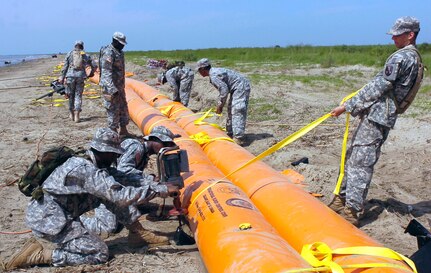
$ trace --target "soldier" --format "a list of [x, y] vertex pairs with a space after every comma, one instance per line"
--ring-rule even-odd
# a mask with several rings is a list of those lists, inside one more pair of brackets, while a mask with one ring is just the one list
[[62, 85], [66, 79], [66, 86], [65, 91], [66, 95], [69, 99], [69, 103], [70, 119], [76, 123], [80, 122], [80, 116], [82, 101], [82, 95], [84, 87], [84, 82], [87, 77], [86, 70], [86, 67], [90, 66], [91, 70], [88, 77], [92, 77], [94, 74], [94, 70], [95, 68], [92, 63], [91, 57], [84, 52], [84, 42], [79, 40], [75, 42], [74, 49], [67, 54], [65, 58], [64, 64], [59, 81]]
[[388, 33], [391, 37], [398, 50], [387, 59], [383, 70], [378, 73], [375, 78], [362, 88], [358, 94], [342, 105], [335, 108], [330, 112], [334, 116], [338, 116], [346, 111], [361, 120], [354, 134], [349, 149], [346, 155], [345, 174], [340, 194], [335, 196], [328, 207], [341, 214], [349, 221], [355, 225], [359, 225], [359, 220], [364, 211], [364, 203], [371, 181], [374, 167], [379, 158], [381, 147], [387, 138], [390, 130], [394, 127], [398, 114], [406, 110], [407, 100], [414, 100], [410, 95], [417, 93], [422, 77], [421, 58], [416, 48], [416, 39], [420, 29], [418, 19], [411, 17], [400, 17], [395, 23]]
[[[180, 136], [175, 135], [167, 128], [163, 126], [157, 126], [152, 129], [150, 135], [144, 137], [145, 142], [143, 144], [140, 140], [129, 138], [121, 142], [121, 148], [125, 151], [117, 160], [117, 171], [111, 173], [117, 181], [126, 186], [143, 186], [149, 183], [154, 184], [154, 176], [148, 174], [143, 171], [146, 167], [150, 156], [158, 153], [161, 148], [176, 146], [173, 139]], [[80, 219], [84, 226], [96, 234], [104, 236], [117, 233], [121, 230], [121, 225], [118, 223], [116, 215], [110, 211], [101, 203], [100, 207], [95, 209], [95, 214], [93, 217], [82, 215]], [[164, 236], [159, 236], [154, 234], [152, 237], [148, 236], [147, 241], [151, 246], [169, 244], [168, 238]], [[134, 244], [132, 242], [128, 244]]]
[[206, 57], [197, 62], [198, 71], [202, 77], [210, 76], [210, 83], [218, 89], [220, 94], [219, 94], [216, 111], [217, 114], [221, 114], [229, 94], [228, 107], [228, 115], [226, 124], [227, 134], [231, 137], [240, 145], [244, 145], [244, 138], [248, 104], [250, 92], [250, 84], [248, 79], [235, 71], [223, 68], [213, 68], [210, 62]]
[[148, 233], [137, 220], [140, 215], [135, 206], [143, 203], [156, 196], [166, 197], [178, 193], [178, 188], [174, 186], [159, 185], [155, 183], [147, 183], [139, 187], [127, 187], [120, 184], [108, 173], [107, 169], [123, 151], [118, 134], [108, 128], [100, 128], [96, 132], [87, 152], [87, 157], [72, 157], [58, 167], [54, 171], [43, 183], [43, 198], [36, 200], [31, 200], [28, 206], [26, 216], [26, 224], [31, 228], [34, 235], [56, 244], [56, 248], [52, 250], [46, 248], [33, 238], [26, 243], [22, 250], [15, 255], [5, 266], [7, 270], [43, 264], [52, 264], [56, 266], [63, 266], [85, 264], [97, 264], [106, 262], [109, 256], [108, 248], [104, 241], [84, 227], [80, 220], [79, 216], [103, 204], [116, 215], [118, 220], [129, 229], [129, 241], [140, 241], [141, 246], [147, 244]]
[[189, 102], [194, 76], [194, 72], [188, 67], [184, 67], [184, 62], [180, 62], [180, 65], [172, 66], [173, 67], [168, 67], [166, 71], [158, 75], [158, 79], [159, 83], [164, 84], [168, 82], [170, 86], [173, 90], [173, 101], [180, 102], [187, 107]]
[[103, 91], [104, 105], [107, 110], [108, 122], [108, 127], [116, 132], [120, 126], [120, 130], [119, 132], [120, 136], [128, 136], [127, 125], [129, 123], [129, 119], [127, 103], [125, 96], [125, 67], [124, 54], [122, 50], [126, 44], [126, 36], [120, 32], [115, 32], [113, 35], [112, 43], [106, 46], [101, 48], [100, 53], [99, 68], [100, 66], [100, 80], [99, 85], [103, 87]]

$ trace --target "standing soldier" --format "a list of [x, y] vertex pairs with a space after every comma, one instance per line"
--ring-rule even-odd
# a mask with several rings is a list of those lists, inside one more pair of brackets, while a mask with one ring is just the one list
[[75, 42], [74, 49], [67, 54], [65, 58], [64, 64], [59, 81], [63, 85], [66, 78], [66, 90], [65, 88], [66, 95], [69, 99], [69, 103], [70, 119], [78, 123], [80, 120], [80, 116], [82, 101], [82, 95], [84, 87], [84, 82], [87, 77], [86, 71], [86, 67], [91, 66], [91, 73], [87, 76], [92, 77], [94, 73], [94, 66], [93, 68], [91, 57], [84, 52], [84, 42], [79, 40]]
[[197, 62], [198, 71], [202, 77], [210, 76], [210, 83], [219, 90], [219, 94], [216, 111], [217, 114], [221, 114], [229, 94], [228, 107], [228, 115], [226, 124], [227, 134], [232, 137], [237, 144], [242, 145], [244, 144], [244, 139], [248, 105], [250, 92], [250, 84], [247, 78], [237, 72], [223, 68], [212, 68], [210, 62], [206, 57]]
[[163, 84], [168, 82], [173, 90], [173, 101], [180, 102], [187, 107], [191, 93], [192, 86], [194, 77], [194, 72], [188, 67], [184, 67], [184, 62], [180, 62], [180, 64], [171, 67], [170, 68], [168, 64], [167, 70], [159, 75], [158, 78], [159, 83]]
[[120, 136], [128, 136], [127, 125], [129, 122], [129, 117], [127, 103], [125, 95], [125, 67], [124, 54], [122, 50], [126, 44], [126, 36], [120, 32], [115, 32], [113, 35], [112, 43], [106, 46], [101, 48], [99, 65], [100, 69], [100, 81], [99, 85], [103, 87], [104, 106], [107, 110], [108, 122], [108, 127], [116, 132], [120, 126], [120, 130], [119, 132]]
[[359, 219], [364, 211], [364, 203], [372, 178], [374, 167], [379, 158], [381, 147], [387, 138], [390, 130], [394, 127], [398, 114], [403, 113], [413, 100], [419, 88], [422, 78], [423, 68], [420, 55], [416, 47], [416, 39], [420, 29], [418, 19], [411, 17], [400, 17], [395, 23], [388, 33], [391, 37], [398, 50], [387, 59], [383, 70], [378, 73], [375, 78], [361, 89], [359, 93], [342, 105], [335, 108], [330, 113], [334, 116], [338, 116], [346, 111], [360, 118], [360, 122], [355, 132], [346, 156], [345, 175], [341, 189], [340, 194], [334, 197], [329, 207], [338, 213], [342, 214], [347, 220], [355, 225], [359, 225]]

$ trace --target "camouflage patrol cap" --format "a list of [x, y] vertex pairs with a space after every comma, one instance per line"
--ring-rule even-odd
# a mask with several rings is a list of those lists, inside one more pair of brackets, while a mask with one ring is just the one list
[[419, 20], [413, 17], [409, 16], [405, 16], [397, 19], [392, 27], [387, 34], [396, 36], [408, 32], [419, 32], [420, 28], [420, 24]]
[[74, 46], [75, 46], [79, 45], [84, 46], [84, 42], [81, 40], [76, 40]]
[[204, 58], [200, 59], [197, 63], [197, 69], [203, 68], [211, 65], [211, 64], [208, 58]]
[[92, 148], [100, 152], [111, 152], [119, 154], [123, 154], [125, 152], [124, 151], [121, 147], [121, 141], [119, 136], [118, 133], [109, 128], [98, 128], [92, 140], [89, 145]]
[[113, 39], [117, 40], [119, 42], [124, 45], [128, 44], [127, 43], [126, 41], [126, 37], [123, 33], [119, 32], [115, 32], [113, 35]]
[[150, 140], [155, 138], [164, 143], [171, 143], [175, 144], [173, 140], [174, 138], [179, 137], [181, 136], [177, 134], [173, 134], [169, 129], [164, 126], [157, 126], [152, 129], [150, 134], [144, 137], [145, 140]]

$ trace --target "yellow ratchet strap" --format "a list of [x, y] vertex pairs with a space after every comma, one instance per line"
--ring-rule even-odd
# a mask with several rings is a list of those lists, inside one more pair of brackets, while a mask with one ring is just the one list
[[174, 105], [170, 105], [168, 106], [167, 106], [161, 109], [160, 112], [165, 116], [169, 117], [173, 107], [174, 107]]
[[199, 132], [199, 133], [192, 135], [190, 135], [190, 139], [194, 140], [195, 141], [200, 145], [205, 145], [214, 141], [221, 140], [223, 140], [233, 142], [233, 141], [231, 138], [227, 137], [222, 137], [212, 138], [205, 132]]
[[206, 112], [199, 118], [194, 121], [194, 124], [199, 126], [200, 125], [209, 125], [219, 129], [225, 131], [225, 129], [218, 125], [219, 124], [204, 122], [203, 120], [208, 117], [214, 116], [215, 115], [210, 113], [214, 111], [213, 109], [210, 109]]
[[332, 116], [328, 113], [307, 125], [295, 132], [276, 144], [271, 147], [254, 158], [250, 160], [243, 165], [237, 169], [228, 174], [226, 177], [228, 177], [247, 166], [267, 156], [288, 145], [301, 137], [316, 127], [330, 117]]
[[[350, 113], [346, 113], [346, 117], [345, 130], [343, 138], [342, 149], [341, 153], [340, 168], [339, 175], [338, 177], [336, 186], [333, 193], [336, 195], [340, 195], [339, 194], [341, 187], [342, 182], [344, 178], [345, 168], [345, 159], [346, 155], [348, 138], [349, 130], [350, 117]], [[342, 105], [348, 100], [357, 94], [363, 87], [362, 88], [354, 92], [347, 96], [341, 101], [340, 105]]]
[[[410, 259], [388, 248], [382, 247], [363, 246], [340, 248], [333, 250], [331, 250], [329, 246], [322, 242], [317, 242], [315, 243], [306, 245], [302, 248], [301, 255], [308, 263], [314, 267], [326, 267], [326, 270], [330, 269], [330, 272], [337, 273], [344, 273], [343, 268], [393, 268], [402, 269], [408, 272], [417, 272], [415, 265]], [[362, 255], [382, 257], [399, 261], [404, 261], [411, 269], [395, 264], [382, 262], [345, 265], [341, 266], [332, 260], [335, 255]]]

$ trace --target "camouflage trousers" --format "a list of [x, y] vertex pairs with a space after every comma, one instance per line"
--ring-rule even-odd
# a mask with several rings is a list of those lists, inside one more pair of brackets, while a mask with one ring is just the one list
[[134, 206], [130, 206], [126, 208], [112, 207], [110, 211], [103, 203], [98, 208], [94, 209], [94, 216], [81, 215], [80, 220], [86, 229], [98, 235], [107, 234], [115, 234], [119, 227], [119, 223], [126, 224], [131, 224], [137, 220], [141, 215], [138, 209]]
[[179, 87], [177, 92], [174, 87], [173, 101], [181, 102], [183, 105], [187, 107], [188, 105], [191, 93], [192, 85], [194, 77], [194, 74], [183, 79], [179, 82]]
[[81, 105], [82, 107], [82, 95], [84, 88], [84, 79], [82, 78], [78, 78], [68, 77], [66, 81], [66, 88], [65, 92], [69, 97], [69, 110], [72, 111], [76, 111], [80, 112], [82, 110]]
[[58, 247], [53, 250], [52, 259], [53, 266], [67, 266], [85, 264], [96, 264], [105, 263], [109, 257], [109, 252], [108, 247], [100, 237], [90, 232], [84, 227], [80, 221], [70, 221], [62, 230], [59, 234], [51, 235], [40, 233], [33, 230], [33, 232], [36, 236], [56, 244]]
[[250, 90], [250, 86], [248, 83], [244, 83], [239, 87], [243, 90], [236, 90], [229, 96], [227, 113], [228, 113], [226, 124], [226, 128], [228, 135], [232, 136], [236, 138], [240, 138], [244, 137], [246, 124], [248, 103], [249, 101]]
[[[115, 130], [121, 127], [125, 127], [129, 122], [129, 116], [127, 103], [124, 91], [119, 91], [112, 96], [110, 101], [104, 98], [104, 106], [107, 110], [108, 127]], [[104, 93], [107, 94], [106, 90]]]
[[86, 229], [98, 235], [107, 234], [113, 234], [117, 230], [118, 224], [117, 218], [115, 214], [110, 211], [102, 204], [94, 210], [94, 216], [81, 215], [80, 220]]
[[352, 207], [355, 211], [362, 211], [364, 207], [364, 203], [370, 186], [374, 170], [374, 167], [380, 156], [381, 148], [389, 133], [390, 128], [378, 124], [368, 120], [365, 116], [361, 121], [354, 133], [350, 146], [346, 154], [345, 172], [339, 196], [346, 199], [346, 206]]

